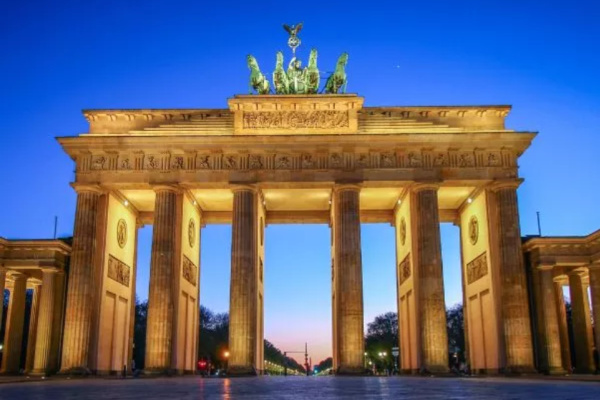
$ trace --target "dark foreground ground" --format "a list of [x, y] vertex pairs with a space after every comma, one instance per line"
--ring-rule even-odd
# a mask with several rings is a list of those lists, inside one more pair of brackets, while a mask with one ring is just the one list
[[600, 399], [600, 382], [578, 382], [561, 380], [511, 378], [466, 378], [372, 377], [266, 377], [227, 379], [191, 377], [176, 378], [132, 379], [65, 379], [36, 382], [6, 383], [0, 385], [0, 399], [25, 399], [29, 400], [54, 399], [68, 400], [107, 399], [142, 399], [146, 400], [161, 399], [341, 399], [470, 399], [530, 399], [535, 400], [558, 399]]

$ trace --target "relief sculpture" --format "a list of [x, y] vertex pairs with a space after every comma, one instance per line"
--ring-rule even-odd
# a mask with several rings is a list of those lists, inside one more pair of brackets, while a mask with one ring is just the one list
[[197, 274], [197, 268], [193, 262], [188, 258], [184, 255], [182, 273], [184, 279], [194, 286], [196, 286]]
[[349, 125], [349, 116], [347, 112], [343, 111], [317, 110], [313, 111], [267, 112], [245, 112], [243, 116], [243, 129], [261, 129], [265, 128], [290, 129], [306, 128], [315, 129], [322, 129], [347, 128]]
[[109, 254], [108, 267], [108, 278], [109, 278], [129, 288], [130, 282], [130, 267], [126, 264], [119, 260], [115, 257]]
[[478, 280], [487, 275], [488, 271], [487, 259], [487, 255], [485, 252], [467, 264], [467, 283], [470, 284]]

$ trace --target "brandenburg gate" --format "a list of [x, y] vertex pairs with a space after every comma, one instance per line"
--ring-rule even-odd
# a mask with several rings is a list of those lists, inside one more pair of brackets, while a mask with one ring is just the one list
[[[24, 371], [34, 373], [115, 373], [132, 366], [138, 228], [153, 224], [146, 340], [145, 372], [149, 374], [194, 373], [199, 340], [200, 228], [208, 224], [232, 224], [228, 374], [236, 375], [261, 374], [264, 370], [264, 232], [266, 224], [329, 224], [331, 231], [331, 276], [333, 367], [336, 374], [364, 374], [364, 320], [360, 223], [387, 223], [395, 227], [397, 305], [399, 325], [400, 369], [405, 373], [443, 373], [448, 371], [448, 347], [439, 223], [452, 223], [460, 228], [461, 268], [467, 362], [474, 373], [570, 372], [574, 355], [576, 372], [590, 372], [593, 368], [592, 347], [600, 342], [600, 328], [593, 333], [588, 287], [596, 321], [600, 320], [600, 231], [583, 238], [537, 237], [521, 239], [516, 191], [519, 186], [518, 159], [530, 145], [536, 133], [515, 131], [504, 126], [510, 106], [365, 107], [363, 97], [345, 93], [348, 54], [342, 53], [322, 89], [316, 49], [312, 49], [305, 69], [296, 57], [301, 25], [285, 26], [293, 56], [285, 72], [282, 51], [277, 54], [272, 87], [253, 56], [247, 56], [252, 94], [231, 97], [227, 109], [84, 110], [90, 131], [76, 136], [57, 139], [75, 163], [76, 216], [72, 241], [0, 240], [0, 293], [10, 292], [1, 372], [14, 373], [20, 371], [25, 319], [26, 290], [33, 289]], [[568, 333], [563, 288], [568, 283], [571, 295], [573, 336]]]
[[200, 229], [207, 224], [232, 224], [229, 363], [230, 374], [254, 374], [263, 371], [263, 311], [264, 229], [267, 224], [320, 223], [331, 226], [331, 282], [334, 370], [340, 374], [364, 373], [364, 334], [360, 223], [389, 223], [396, 227], [397, 281], [402, 371], [444, 372], [449, 368], [440, 241], [440, 222], [451, 222], [460, 227], [467, 336], [474, 369], [485, 371], [532, 371], [534, 364], [526, 274], [523, 262], [516, 190], [520, 183], [517, 161], [536, 135], [505, 128], [509, 106], [437, 107], [364, 107], [363, 98], [352, 94], [306, 94], [302, 95], [241, 95], [228, 99], [228, 109], [86, 110], [89, 133], [57, 139], [76, 164], [76, 178], [72, 185], [78, 195], [64, 329], [61, 371], [118, 372], [131, 359], [138, 227], [153, 224], [147, 336], [146, 367], [148, 373], [193, 372], [198, 341]]

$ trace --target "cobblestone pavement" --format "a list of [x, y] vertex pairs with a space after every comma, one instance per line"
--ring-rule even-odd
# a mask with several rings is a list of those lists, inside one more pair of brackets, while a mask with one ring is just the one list
[[51, 380], [42, 382], [8, 383], [0, 385], [0, 399], [25, 399], [29, 400], [56, 399], [66, 400], [109, 399], [261, 399], [416, 399], [531, 399], [535, 400], [558, 399], [600, 399], [600, 384], [596, 382], [582, 382], [513, 378], [440, 378], [394, 377], [383, 378], [371, 377], [286, 377], [264, 377], [228, 379], [189, 377], [174, 378], [132, 379], [123, 380], [113, 379], [93, 379]]

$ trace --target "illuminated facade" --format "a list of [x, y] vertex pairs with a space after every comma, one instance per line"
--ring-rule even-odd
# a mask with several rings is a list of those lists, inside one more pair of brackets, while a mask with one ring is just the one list
[[[550, 337], [546, 362], [552, 372], [565, 369], [560, 317], [560, 307], [546, 308], [531, 304], [517, 209], [518, 157], [528, 148], [536, 133], [514, 131], [504, 127], [509, 106], [427, 107], [363, 107], [363, 98], [349, 94], [336, 95], [252, 95], [231, 97], [228, 109], [90, 110], [83, 112], [90, 125], [88, 133], [57, 139], [76, 165], [76, 177], [72, 185], [78, 195], [67, 292], [60, 367], [62, 372], [114, 373], [130, 366], [132, 352], [138, 227], [153, 224], [146, 354], [146, 373], [189, 373], [195, 370], [198, 336], [201, 227], [210, 224], [232, 224], [229, 362], [230, 374], [255, 374], [263, 372], [264, 229], [267, 224], [322, 223], [331, 226], [332, 309], [334, 370], [340, 374], [364, 373], [363, 300], [360, 222], [390, 223], [396, 228], [397, 280], [400, 339], [400, 369], [407, 373], [448, 371], [448, 353], [439, 224], [447, 221], [460, 227], [467, 358], [473, 372], [530, 372], [539, 366], [539, 336]], [[576, 315], [585, 314], [584, 287], [588, 279], [570, 271], [548, 278], [552, 262], [542, 258], [534, 275], [537, 288], [576, 275], [579, 283], [570, 285], [582, 299]], [[544, 238], [527, 241], [524, 251], [537, 254]], [[595, 304], [600, 290], [589, 272]], [[590, 333], [589, 319], [576, 329]], [[13, 286], [23, 289], [15, 275], [9, 272]], [[578, 264], [577, 271], [588, 265], [591, 259]], [[538, 310], [532, 325], [531, 306]]]

